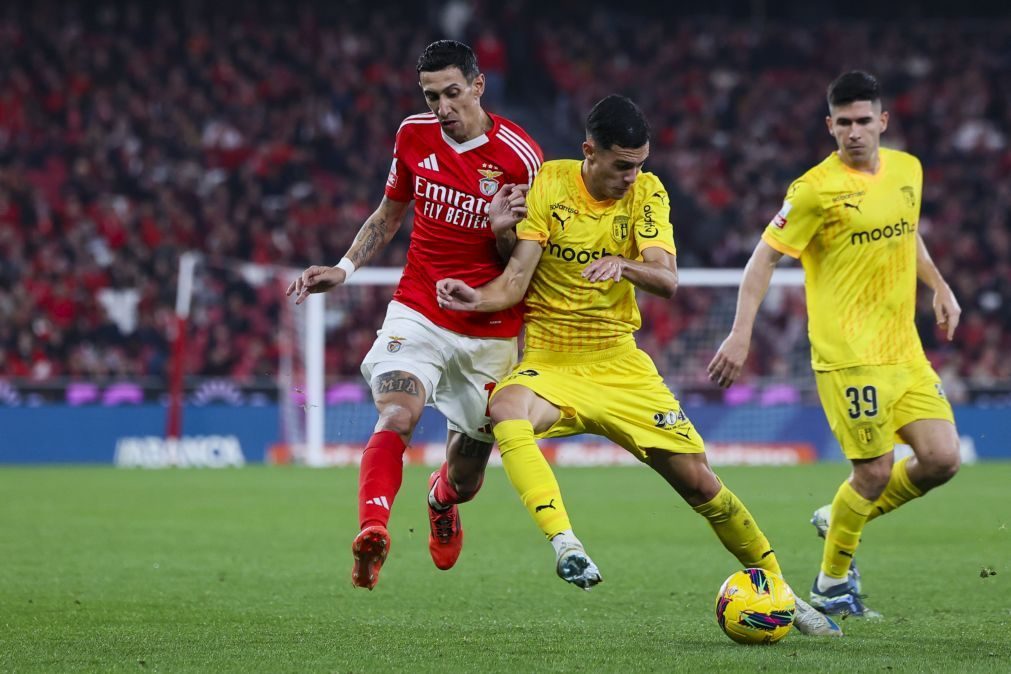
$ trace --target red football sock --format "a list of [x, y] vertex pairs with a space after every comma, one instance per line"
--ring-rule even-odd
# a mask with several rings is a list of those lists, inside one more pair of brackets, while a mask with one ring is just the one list
[[403, 470], [403, 457], [406, 447], [398, 433], [391, 431], [378, 431], [372, 435], [363, 453], [359, 476], [359, 517], [361, 528], [376, 525], [387, 526], [394, 499], [402, 484]]
[[463, 503], [469, 501], [474, 498], [483, 484], [483, 475], [474, 492], [468, 495], [462, 496], [453, 488], [448, 477], [448, 465], [445, 461], [440, 468], [440, 477], [435, 486], [435, 498], [438, 503], [447, 506]]

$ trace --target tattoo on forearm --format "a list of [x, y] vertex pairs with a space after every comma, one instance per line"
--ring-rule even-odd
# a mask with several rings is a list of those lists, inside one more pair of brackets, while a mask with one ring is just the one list
[[373, 394], [376, 395], [387, 393], [406, 393], [417, 397], [421, 395], [422, 389], [417, 379], [411, 377], [403, 372], [396, 371], [380, 375], [373, 384]]
[[470, 458], [486, 458], [491, 454], [492, 444], [471, 438], [465, 435], [461, 439], [460, 446], [458, 452], [459, 456]]
[[357, 238], [360, 240], [360, 247], [350, 257], [351, 261], [358, 267], [366, 265], [385, 244], [386, 234], [386, 219], [382, 216], [369, 220], [364, 224]]

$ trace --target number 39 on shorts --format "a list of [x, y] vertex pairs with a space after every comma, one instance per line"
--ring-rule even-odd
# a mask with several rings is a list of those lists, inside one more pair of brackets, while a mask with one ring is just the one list
[[849, 403], [848, 414], [851, 419], [857, 419], [862, 416], [871, 418], [878, 414], [878, 400], [876, 387], [868, 385], [861, 387], [851, 386], [845, 389], [844, 393]]

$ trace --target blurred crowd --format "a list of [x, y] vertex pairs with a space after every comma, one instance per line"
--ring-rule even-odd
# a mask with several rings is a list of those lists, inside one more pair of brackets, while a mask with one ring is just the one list
[[[1011, 24], [825, 23], [800, 26], [639, 17], [612, 9], [572, 13], [538, 6], [538, 22], [524, 21], [527, 2], [496, 6], [459, 2], [414, 5], [380, 14], [359, 3], [154, 6], [39, 2], [0, 7], [0, 377], [23, 382], [137, 379], [165, 381], [180, 252], [202, 252], [186, 366], [189, 375], [253, 381], [276, 377], [291, 317], [281, 291], [290, 272], [253, 279], [244, 261], [289, 270], [338, 260], [382, 195], [395, 129], [404, 116], [425, 110], [413, 64], [428, 41], [450, 35], [474, 44], [491, 84], [485, 107], [517, 117], [553, 158], [577, 154], [584, 114], [604, 93], [625, 92], [644, 108], [655, 132], [647, 168], [661, 176], [670, 191], [680, 267], [741, 267], [792, 180], [834, 149], [823, 123], [825, 85], [842, 70], [865, 66], [881, 76], [892, 117], [886, 143], [917, 153], [926, 168], [921, 233], [964, 307], [963, 325], [950, 345], [934, 330], [929, 294], [921, 295], [921, 334], [955, 401], [976, 391], [1011, 387], [1011, 319], [1011, 87]], [[703, 387], [705, 362], [730, 326], [734, 292], [687, 289], [672, 302], [644, 299], [641, 341], [676, 384]], [[749, 365], [750, 382], [804, 381], [809, 372], [802, 292], [775, 291], [763, 311]], [[329, 320], [328, 378], [353, 377], [382, 317], [390, 288], [364, 288]], [[406, 225], [374, 265], [402, 266], [411, 228]]]
[[[1011, 349], [1011, 145], [1011, 22], [961, 24], [907, 21], [884, 24], [833, 21], [805, 26], [768, 25], [763, 29], [725, 21], [659, 21], [600, 11], [587, 18], [561, 13], [539, 28], [539, 52], [559, 94], [552, 101], [552, 134], [568, 136], [572, 148], [580, 141], [580, 121], [594, 101], [616, 89], [642, 104], [654, 128], [648, 168], [662, 177], [670, 192], [680, 267], [742, 267], [762, 231], [779, 207], [788, 184], [835, 149], [824, 123], [826, 85], [842, 71], [861, 67], [872, 71], [881, 79], [891, 117], [884, 144], [915, 153], [924, 164], [925, 180], [920, 230], [936, 263], [962, 303], [964, 314], [955, 341], [949, 344], [935, 328], [930, 292], [921, 289], [918, 323], [927, 352], [941, 373], [952, 399], [965, 400], [967, 386], [981, 390], [1011, 385], [1011, 361], [1000, 356]], [[762, 311], [749, 366], [753, 375], [804, 377], [809, 360], [802, 298], [789, 292], [773, 300], [779, 309]], [[681, 372], [674, 380], [696, 381], [705, 364], [685, 359], [681, 342], [709, 339], [709, 354], [728, 329], [725, 323], [718, 334], [708, 334], [708, 325], [691, 325], [693, 311], [721, 305], [725, 298], [712, 294], [713, 305], [690, 297], [674, 311], [653, 299], [645, 303], [645, 339], [668, 372]]]

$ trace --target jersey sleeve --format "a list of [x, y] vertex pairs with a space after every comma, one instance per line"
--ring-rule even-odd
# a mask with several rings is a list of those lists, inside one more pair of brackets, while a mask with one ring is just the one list
[[527, 184], [532, 186], [534, 180], [537, 175], [544, 160], [542, 151], [538, 144], [528, 137], [530, 149], [533, 155], [530, 160], [530, 164], [525, 166], [526, 185]]
[[915, 156], [913, 157], [914, 167], [914, 172], [915, 190], [913, 198], [915, 206], [916, 221], [919, 222], [922, 206], [923, 184], [923, 169], [920, 160]]
[[544, 161], [543, 151], [536, 141], [520, 127], [514, 123], [501, 119], [502, 128], [499, 134], [499, 138], [509, 149], [510, 153], [515, 154], [515, 159], [509, 172], [507, 182], [531, 186]]
[[387, 198], [397, 201], [404, 202], [410, 201], [413, 196], [413, 178], [407, 162], [403, 161], [401, 154], [409, 126], [404, 125], [397, 133], [394, 149], [394, 155], [384, 191]]
[[639, 252], [649, 247], [658, 247], [676, 256], [676, 249], [673, 237], [673, 228], [670, 218], [670, 205], [668, 193], [658, 178], [650, 173], [643, 185], [644, 199], [640, 200], [633, 212], [632, 229], [636, 246]]
[[790, 185], [780, 211], [776, 214], [763, 233], [762, 238], [767, 244], [779, 252], [798, 259], [823, 224], [823, 211], [817, 191], [811, 184], [803, 179], [799, 179]]
[[544, 176], [534, 181], [526, 198], [527, 217], [516, 225], [517, 239], [522, 240], [528, 240], [537, 241], [542, 247], [546, 246], [550, 234], [549, 203], [547, 192], [546, 180]]

